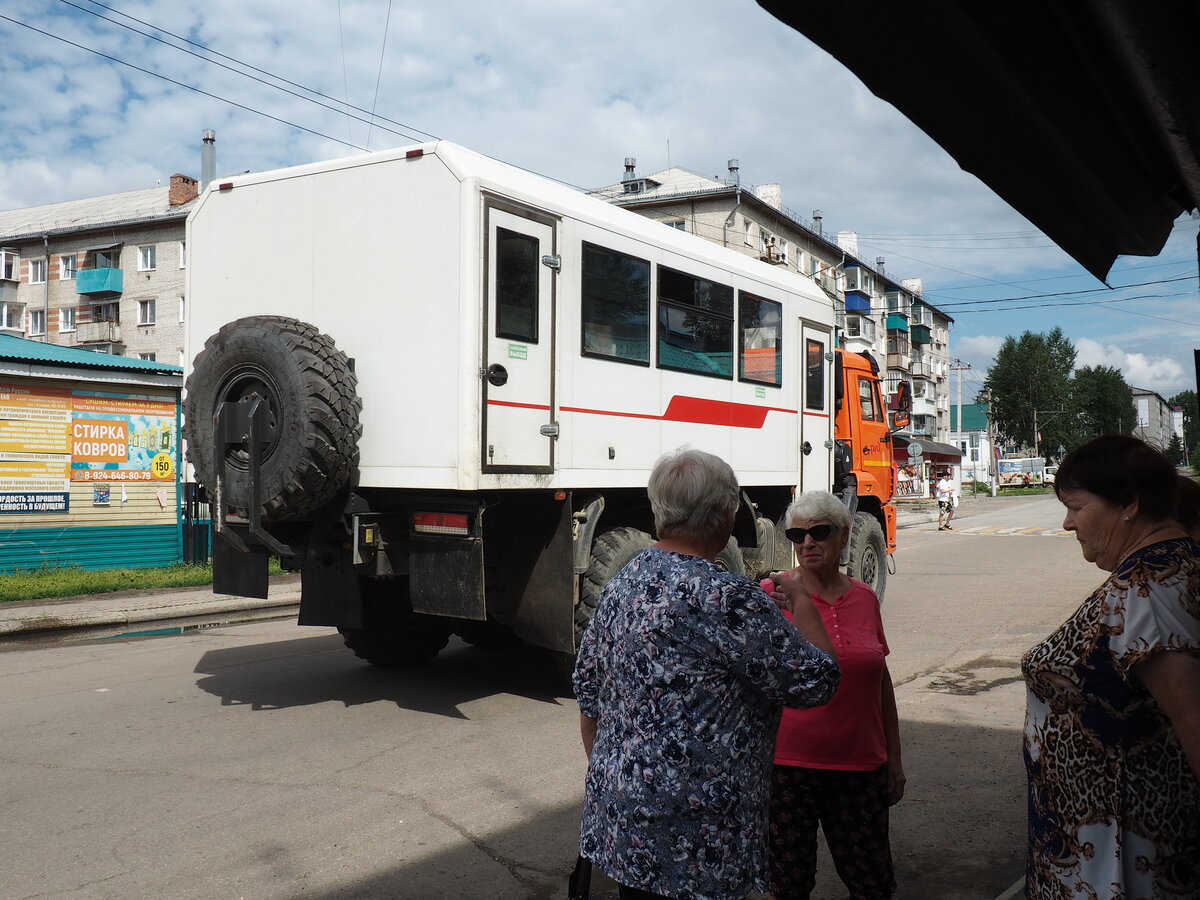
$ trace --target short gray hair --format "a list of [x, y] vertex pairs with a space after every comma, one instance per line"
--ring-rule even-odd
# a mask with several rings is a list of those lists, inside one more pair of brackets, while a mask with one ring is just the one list
[[788, 508], [785, 515], [785, 527], [793, 527], [798, 520], [819, 521], [826, 520], [841, 530], [849, 530], [852, 521], [848, 509], [840, 499], [828, 491], [813, 490], [802, 493]]
[[666, 454], [658, 459], [652, 470], [647, 488], [658, 538], [683, 536], [705, 540], [719, 536], [726, 529], [729, 515], [737, 510], [740, 499], [740, 490], [736, 476], [728, 463], [716, 456], [703, 451], [685, 448]]

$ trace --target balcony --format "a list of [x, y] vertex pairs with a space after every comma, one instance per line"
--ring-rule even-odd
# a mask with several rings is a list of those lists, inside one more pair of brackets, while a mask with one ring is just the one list
[[869, 296], [857, 291], [845, 291], [845, 304], [847, 312], [858, 312], [870, 314], [871, 309], [871, 301]]
[[886, 359], [886, 367], [890, 370], [896, 370], [904, 372], [909, 372], [911, 364], [910, 356], [906, 353], [888, 352]]
[[929, 327], [925, 325], [915, 324], [911, 326], [911, 339], [914, 344], [927, 344], [931, 343], [931, 331]]
[[909, 331], [909, 318], [905, 315], [894, 313], [889, 313], [886, 318], [886, 328], [890, 331]]
[[120, 343], [120, 323], [110, 321], [98, 321], [100, 322], [80, 323], [76, 325], [75, 344], [108, 343]]
[[79, 294], [88, 294], [121, 293], [123, 289], [123, 273], [121, 269], [113, 268], [79, 269], [76, 274], [76, 289]]

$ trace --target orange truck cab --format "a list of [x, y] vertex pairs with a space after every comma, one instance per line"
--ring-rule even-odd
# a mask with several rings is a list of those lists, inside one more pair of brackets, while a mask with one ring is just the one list
[[[835, 438], [833, 492], [844, 501], [852, 517], [852, 532], [843, 561], [850, 575], [872, 585], [882, 600], [888, 569], [888, 557], [896, 549], [896, 508], [893, 502], [896, 485], [892, 428], [882, 388], [878, 363], [868, 352], [854, 353], [838, 348], [835, 363]], [[902, 381], [895, 426], [907, 424], [908, 382]]]

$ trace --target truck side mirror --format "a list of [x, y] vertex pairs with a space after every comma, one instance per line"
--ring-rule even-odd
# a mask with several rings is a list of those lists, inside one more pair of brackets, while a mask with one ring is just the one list
[[893, 411], [893, 428], [902, 428], [908, 426], [910, 422], [910, 412], [912, 403], [911, 390], [911, 383], [905, 380], [900, 380], [896, 391], [889, 406]]

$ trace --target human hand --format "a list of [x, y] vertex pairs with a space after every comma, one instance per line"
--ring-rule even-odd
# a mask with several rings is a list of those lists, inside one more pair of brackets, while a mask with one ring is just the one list
[[887, 784], [889, 796], [889, 806], [894, 806], [901, 800], [904, 795], [906, 783], [906, 777], [901, 766], [897, 763], [888, 762], [887, 767]]

